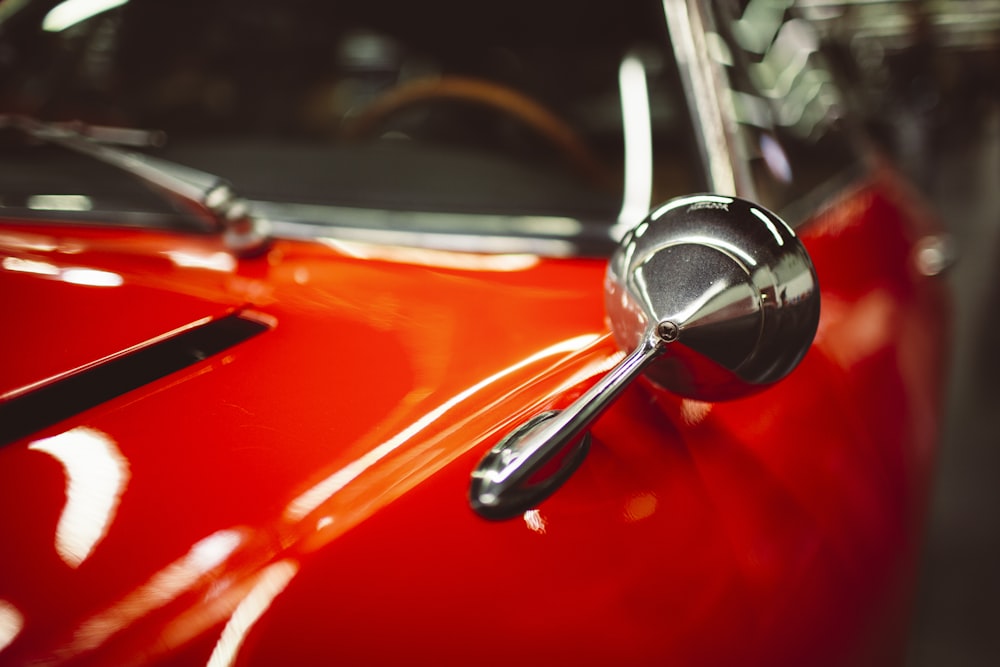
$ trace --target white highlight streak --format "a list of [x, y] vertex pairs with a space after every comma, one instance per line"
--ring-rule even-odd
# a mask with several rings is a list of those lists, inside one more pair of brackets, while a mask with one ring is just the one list
[[48, 12], [43, 21], [42, 28], [48, 32], [59, 32], [67, 29], [92, 17], [125, 4], [129, 0], [65, 0]]
[[515, 372], [540, 360], [557, 354], [575, 351], [596, 339], [597, 335], [584, 335], [560, 342], [492, 375], [449, 399], [392, 437], [315, 485], [290, 503], [285, 513], [286, 518], [296, 521], [306, 516], [372, 466], [469, 397], [505, 376]]
[[207, 663], [207, 667], [226, 667], [233, 665], [249, 631], [271, 605], [276, 597], [283, 591], [298, 571], [298, 566], [294, 561], [284, 560], [270, 565], [260, 573], [258, 581], [238, 606], [223, 631]]
[[649, 211], [652, 193], [653, 164], [650, 107], [645, 69], [640, 59], [634, 55], [630, 55], [622, 60], [619, 71], [619, 80], [625, 144], [625, 182], [622, 208], [618, 217], [618, 224], [630, 228], [643, 219]]
[[127, 462], [109, 436], [94, 429], [78, 427], [64, 433], [32, 443], [29, 449], [49, 454], [64, 466], [66, 478], [66, 502], [56, 528], [55, 548], [60, 557], [70, 566], [75, 568], [88, 558], [96, 546], [106, 535], [130, 476]]
[[770, 219], [763, 213], [755, 208], [751, 207], [751, 213], [764, 222], [764, 223], [780, 247], [784, 245], [784, 240]]
[[23, 628], [24, 620], [23, 616], [18, 609], [8, 602], [0, 599], [0, 652], [10, 645], [19, 634]]

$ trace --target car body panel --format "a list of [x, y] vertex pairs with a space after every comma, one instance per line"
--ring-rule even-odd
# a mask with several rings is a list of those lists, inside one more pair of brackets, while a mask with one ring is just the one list
[[[693, 664], [716, 665], [880, 664], [897, 657], [937, 425], [948, 314], [941, 284], [915, 270], [914, 247], [933, 228], [902, 205], [909, 196], [886, 170], [880, 169], [825, 203], [798, 229], [819, 275], [824, 307], [815, 344], [787, 381], [743, 400], [712, 404], [682, 399], [644, 382], [631, 387], [593, 427], [591, 452], [577, 473], [555, 495], [519, 519], [494, 524], [473, 514], [465, 496], [477, 460], [513, 427], [539, 411], [568, 404], [620, 359], [602, 315], [605, 260], [469, 254], [346, 242], [278, 240], [263, 258], [227, 262], [219, 240], [147, 231], [97, 231], [60, 225], [5, 225], [4, 254], [22, 257], [35, 237], [52, 241], [31, 251], [33, 260], [63, 266], [68, 248], [87, 247], [72, 264], [122, 276], [119, 287], [54, 286], [52, 276], [0, 271], [0, 288], [9, 311], [39, 310], [52, 331], [65, 333], [62, 305], [70, 292], [87, 326], [72, 330], [96, 359], [200, 318], [251, 308], [271, 329], [232, 348], [0, 449], [0, 507], [21, 509], [0, 516], [0, 599], [11, 629], [0, 664], [330, 664], [391, 664], [432, 658], [436, 664]], [[25, 326], [5, 327], [1, 340], [5, 356], [55, 357], [52, 368], [63, 371], [80, 365]], [[153, 302], [152, 317], [103, 305], [104, 289]], [[73, 505], [100, 509], [84, 537], [59, 528]], [[180, 247], [207, 261], [182, 266], [163, 258]], [[77, 449], [104, 464], [74, 468]]]
[[7, 320], [0, 336], [3, 374], [0, 378], [0, 397], [8, 398], [95, 364], [203, 319], [214, 317], [241, 304], [239, 297], [203, 280], [208, 271], [196, 270], [196, 266], [232, 268], [233, 257], [198, 242], [184, 241], [158, 249], [140, 239], [137, 243], [134, 232], [100, 230], [68, 235], [39, 233], [37, 225], [20, 228], [9, 226], [0, 235], [0, 250], [4, 255], [4, 293], [16, 301], [17, 308]]

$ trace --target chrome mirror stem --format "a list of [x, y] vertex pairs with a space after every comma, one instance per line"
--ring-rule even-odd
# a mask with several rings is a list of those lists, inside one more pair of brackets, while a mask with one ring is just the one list
[[[666, 345], [675, 338], [676, 330], [670, 323], [654, 328], [641, 344], [623, 359], [596, 384], [565, 409], [543, 413], [516, 428], [487, 454], [474, 471], [470, 494], [470, 504], [483, 517], [497, 520], [510, 518], [535, 506], [559, 486], [581, 463], [589, 445], [588, 428], [643, 371], [666, 349]], [[532, 479], [561, 452], [567, 452], [558, 470], [542, 482], [532, 483]]]

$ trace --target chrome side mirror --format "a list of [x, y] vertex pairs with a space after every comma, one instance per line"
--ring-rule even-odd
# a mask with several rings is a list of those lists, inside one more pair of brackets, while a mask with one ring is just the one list
[[625, 237], [609, 263], [604, 302], [615, 339], [624, 350], [635, 350], [652, 336], [658, 353], [656, 362], [645, 368], [646, 375], [658, 384], [681, 395], [707, 401], [735, 398], [751, 393], [782, 379], [799, 363], [813, 340], [819, 317], [819, 294], [816, 277], [809, 255], [790, 228], [776, 215], [747, 201], [729, 197], [704, 195], [675, 199], [655, 211]]
[[[707, 401], [733, 399], [758, 391], [782, 379], [801, 361], [813, 339], [818, 324], [820, 305], [817, 279], [810, 258], [795, 234], [779, 217], [749, 201], [717, 195], [698, 195], [676, 199], [655, 210], [624, 238], [609, 263], [605, 287], [605, 305], [613, 336], [628, 356], [567, 409], [539, 414], [511, 432], [483, 458], [473, 473], [469, 501], [476, 512], [488, 519], [507, 519], [526, 511], [551, 494], [581, 464], [590, 442], [585, 430], [640, 373], [658, 385], [681, 395]], [[538, 482], [539, 471], [561, 456], [554, 472]]]

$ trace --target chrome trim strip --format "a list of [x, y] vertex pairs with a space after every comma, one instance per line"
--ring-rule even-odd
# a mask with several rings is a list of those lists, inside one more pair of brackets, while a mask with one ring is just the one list
[[653, 152], [652, 123], [646, 69], [640, 55], [634, 52], [626, 55], [619, 66], [619, 90], [622, 114], [625, 156], [623, 202], [617, 221], [615, 236], [619, 239], [646, 216], [652, 204], [654, 158]]
[[587, 222], [573, 218], [556, 216], [502, 215], [444, 212], [424, 212], [366, 209], [340, 206], [250, 201], [249, 205], [254, 216], [268, 221], [275, 236], [290, 238], [311, 239], [331, 238], [354, 241], [455, 251], [495, 254], [526, 253], [550, 257], [588, 256], [603, 257], [609, 256], [616, 246], [611, 224], [604, 222]]
[[695, 127], [705, 165], [710, 190], [719, 194], [738, 196], [752, 200], [758, 199], [748, 165], [739, 147], [739, 137], [733, 122], [734, 115], [725, 82], [725, 75], [720, 65], [711, 59], [705, 31], [714, 32], [709, 6], [696, 0], [663, 0], [665, 18]]

